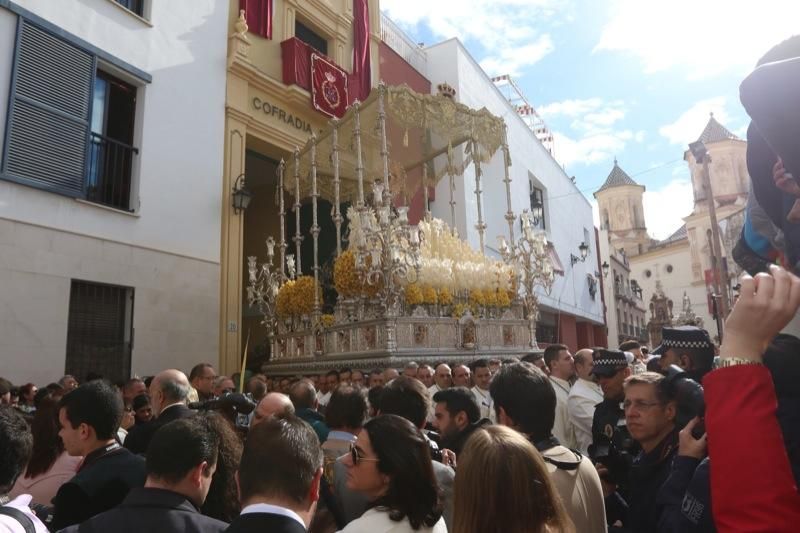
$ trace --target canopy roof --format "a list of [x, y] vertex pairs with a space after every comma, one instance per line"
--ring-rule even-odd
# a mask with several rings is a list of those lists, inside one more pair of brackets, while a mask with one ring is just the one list
[[[284, 178], [284, 189], [293, 194], [295, 190], [295, 172], [300, 177], [300, 198], [311, 195], [312, 157], [316, 163], [318, 192], [322, 198], [333, 201], [336, 162], [334, 147], [338, 147], [338, 170], [341, 202], [355, 202], [358, 197], [358, 165], [356, 131], [360, 131], [364, 194], [368, 197], [374, 180], [383, 180], [385, 170], [390, 175], [390, 188], [394, 196], [403, 195], [410, 199], [422, 185], [423, 168], [427, 163], [427, 180], [431, 186], [448, 174], [460, 175], [476, 156], [482, 162], [488, 162], [505, 141], [505, 125], [502, 119], [493, 115], [487, 109], [474, 110], [446, 96], [421, 94], [415, 92], [407, 86], [388, 86], [380, 84], [363, 103], [353, 105], [340, 120], [333, 119], [319, 135], [310, 139], [298, 152], [299, 165], [295, 168], [294, 157], [287, 162]], [[386, 147], [389, 162], [384, 170], [382, 134], [380, 121], [382, 109], [385, 115]], [[465, 158], [452, 149], [465, 142], [467, 146]]]

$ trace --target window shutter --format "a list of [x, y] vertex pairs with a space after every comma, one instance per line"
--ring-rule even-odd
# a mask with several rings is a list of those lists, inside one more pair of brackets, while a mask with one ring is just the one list
[[15, 61], [13, 90], [7, 135], [7, 151], [2, 168], [12, 179], [71, 196], [82, 196], [84, 188], [86, 151], [89, 123], [90, 99], [95, 67], [92, 55], [23, 20], [21, 24]]
[[133, 288], [95, 283], [72, 279], [70, 295], [65, 372], [78, 376], [78, 380], [83, 380], [89, 372], [98, 373], [114, 381], [124, 380], [130, 377], [132, 346]]

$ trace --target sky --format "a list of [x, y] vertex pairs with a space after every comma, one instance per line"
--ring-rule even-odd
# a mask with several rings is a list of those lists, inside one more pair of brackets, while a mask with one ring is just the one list
[[712, 112], [717, 120], [743, 139], [749, 120], [738, 99], [738, 85], [768, 48], [800, 31], [800, 0], [584, 0], [381, 0], [381, 9], [415, 41], [429, 45], [457, 36], [489, 76], [510, 74], [555, 134], [554, 156], [596, 208], [592, 193], [602, 185], [617, 159], [620, 167], [645, 188], [644, 204], [647, 229], [653, 238], [664, 239], [684, 224], [681, 219], [690, 214], [693, 203], [688, 167], [682, 159], [688, 144], [698, 139]]

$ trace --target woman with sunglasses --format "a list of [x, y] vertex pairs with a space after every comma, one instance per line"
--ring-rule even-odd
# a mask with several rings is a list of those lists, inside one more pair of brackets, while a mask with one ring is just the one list
[[408, 533], [412, 532], [433, 533], [446, 533], [447, 529], [442, 516], [442, 506], [437, 483], [432, 466], [428, 443], [418, 429], [410, 421], [395, 415], [381, 415], [366, 423], [351, 448], [350, 454], [344, 456], [343, 461], [347, 468], [347, 487], [365, 495], [370, 501], [369, 508], [363, 515], [346, 526], [341, 533]]

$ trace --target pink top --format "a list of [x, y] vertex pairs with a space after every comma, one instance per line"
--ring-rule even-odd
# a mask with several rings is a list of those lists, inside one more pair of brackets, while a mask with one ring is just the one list
[[83, 458], [70, 456], [64, 451], [56, 460], [49, 470], [32, 478], [25, 478], [24, 473], [20, 475], [9, 494], [12, 498], [24, 494], [30, 494], [34, 503], [51, 506], [51, 502], [60, 487], [75, 475]]

